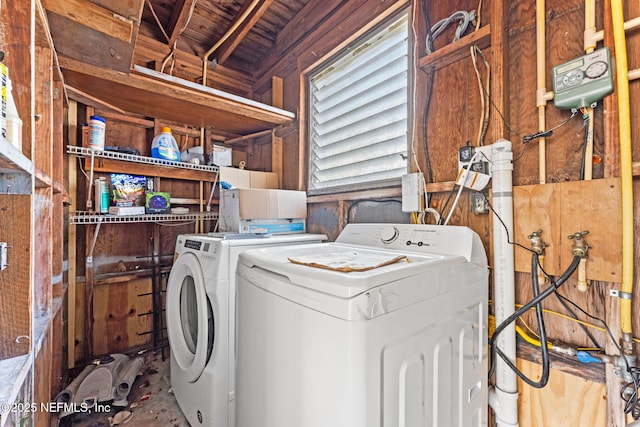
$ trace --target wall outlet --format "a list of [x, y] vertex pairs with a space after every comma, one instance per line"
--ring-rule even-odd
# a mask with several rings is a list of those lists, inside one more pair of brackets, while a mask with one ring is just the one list
[[479, 192], [472, 192], [470, 195], [470, 204], [471, 212], [477, 215], [485, 214], [489, 212], [489, 205], [487, 200], [484, 194]]

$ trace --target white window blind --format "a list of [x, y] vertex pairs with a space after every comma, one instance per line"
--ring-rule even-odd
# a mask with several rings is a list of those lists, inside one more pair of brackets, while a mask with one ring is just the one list
[[401, 176], [407, 172], [408, 126], [409, 37], [407, 13], [380, 27], [348, 47], [342, 54], [322, 66], [320, 70], [310, 76], [309, 83], [310, 106], [309, 111], [309, 193], [314, 194], [369, 188], [397, 184]]

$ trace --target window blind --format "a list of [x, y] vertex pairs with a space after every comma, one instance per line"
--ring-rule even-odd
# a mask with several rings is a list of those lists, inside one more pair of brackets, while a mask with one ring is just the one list
[[346, 48], [341, 55], [331, 61], [310, 77], [309, 84], [310, 107], [309, 112], [309, 190], [310, 194], [360, 189], [397, 183], [399, 178], [407, 172], [408, 126], [408, 90], [409, 70], [408, 15], [404, 14]]

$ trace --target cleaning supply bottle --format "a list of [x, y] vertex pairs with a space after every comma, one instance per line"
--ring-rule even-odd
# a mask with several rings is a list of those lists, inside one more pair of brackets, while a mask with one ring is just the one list
[[175, 139], [172, 134], [170, 127], [162, 127], [160, 133], [155, 136], [152, 142], [152, 146], [151, 153], [153, 158], [156, 158], [174, 161], [180, 161], [180, 152]]
[[22, 129], [23, 123], [19, 116], [15, 102], [12, 93], [12, 88], [11, 79], [7, 77], [7, 91], [6, 96], [7, 100], [6, 119], [6, 137], [9, 142], [20, 151], [22, 150]]

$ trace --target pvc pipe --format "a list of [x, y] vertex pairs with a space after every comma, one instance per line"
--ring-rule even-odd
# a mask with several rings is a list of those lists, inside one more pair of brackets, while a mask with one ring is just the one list
[[580, 292], [586, 292], [588, 289], [588, 282], [586, 278], [586, 258], [582, 258], [578, 267], [578, 271], [577, 288]]
[[[636, 17], [624, 23], [624, 30], [627, 31], [640, 27], [640, 17]], [[601, 30], [596, 32], [592, 35], [593, 39], [593, 42], [596, 43], [604, 40], [604, 32], [605, 31]]]
[[[537, 74], [537, 97], [538, 119], [538, 131], [543, 133], [546, 129], [545, 110], [546, 103], [545, 96], [546, 90], [545, 86], [546, 80], [545, 67], [546, 69], [545, 52], [545, 0], [536, 0], [536, 40]], [[539, 184], [546, 184], [546, 139], [543, 137], [539, 139]]]
[[595, 0], [585, 0], [585, 20], [584, 43], [584, 47], [585, 53], [590, 53], [594, 51], [596, 47], [596, 41], [594, 35], [596, 33], [595, 14]]
[[[593, 52], [596, 47], [596, 43], [594, 35], [596, 33], [595, 12], [595, 0], [585, 0], [585, 21], [584, 44], [584, 49], [586, 54]], [[594, 113], [593, 108], [587, 107], [588, 122], [587, 137], [585, 142], [584, 161], [584, 180], [592, 180], [593, 160], [593, 129]]]
[[[513, 155], [510, 141], [501, 138], [493, 144], [491, 149], [492, 165], [492, 196], [495, 215], [501, 219], [508, 232], [506, 232], [496, 217], [493, 221], [494, 298], [496, 326], [515, 312], [515, 288], [514, 247], [509, 242], [509, 236], [513, 236], [513, 195], [512, 176], [513, 166], [512, 161]], [[510, 369], [502, 359], [497, 359], [495, 387], [490, 393], [490, 399], [491, 405], [496, 415], [498, 427], [518, 427], [518, 395], [516, 374]], [[515, 326], [512, 322], [498, 338], [496, 343], [504, 353], [508, 359], [515, 363], [516, 355], [516, 343]]]
[[537, 275], [539, 284], [546, 284], [548, 283], [548, 279], [547, 277], [544, 273], [544, 263], [545, 255], [539, 255], [539, 265], [537, 269]]
[[594, 109], [589, 106], [586, 109], [588, 117], [587, 132], [587, 137], [585, 142], [584, 161], [584, 180], [591, 180], [593, 172], [593, 146], [594, 136], [593, 132], [594, 126]]
[[[622, 278], [621, 291], [631, 296], [633, 291], [634, 267], [634, 230], [633, 197], [632, 148], [631, 141], [630, 108], [627, 51], [624, 27], [623, 4], [622, 0], [611, 0], [614, 43], [616, 59], [617, 87], [619, 118], [620, 160], [622, 219]], [[631, 354], [633, 350], [631, 309], [633, 301], [629, 298], [620, 298], [620, 319], [623, 338], [623, 346], [626, 354]]]

